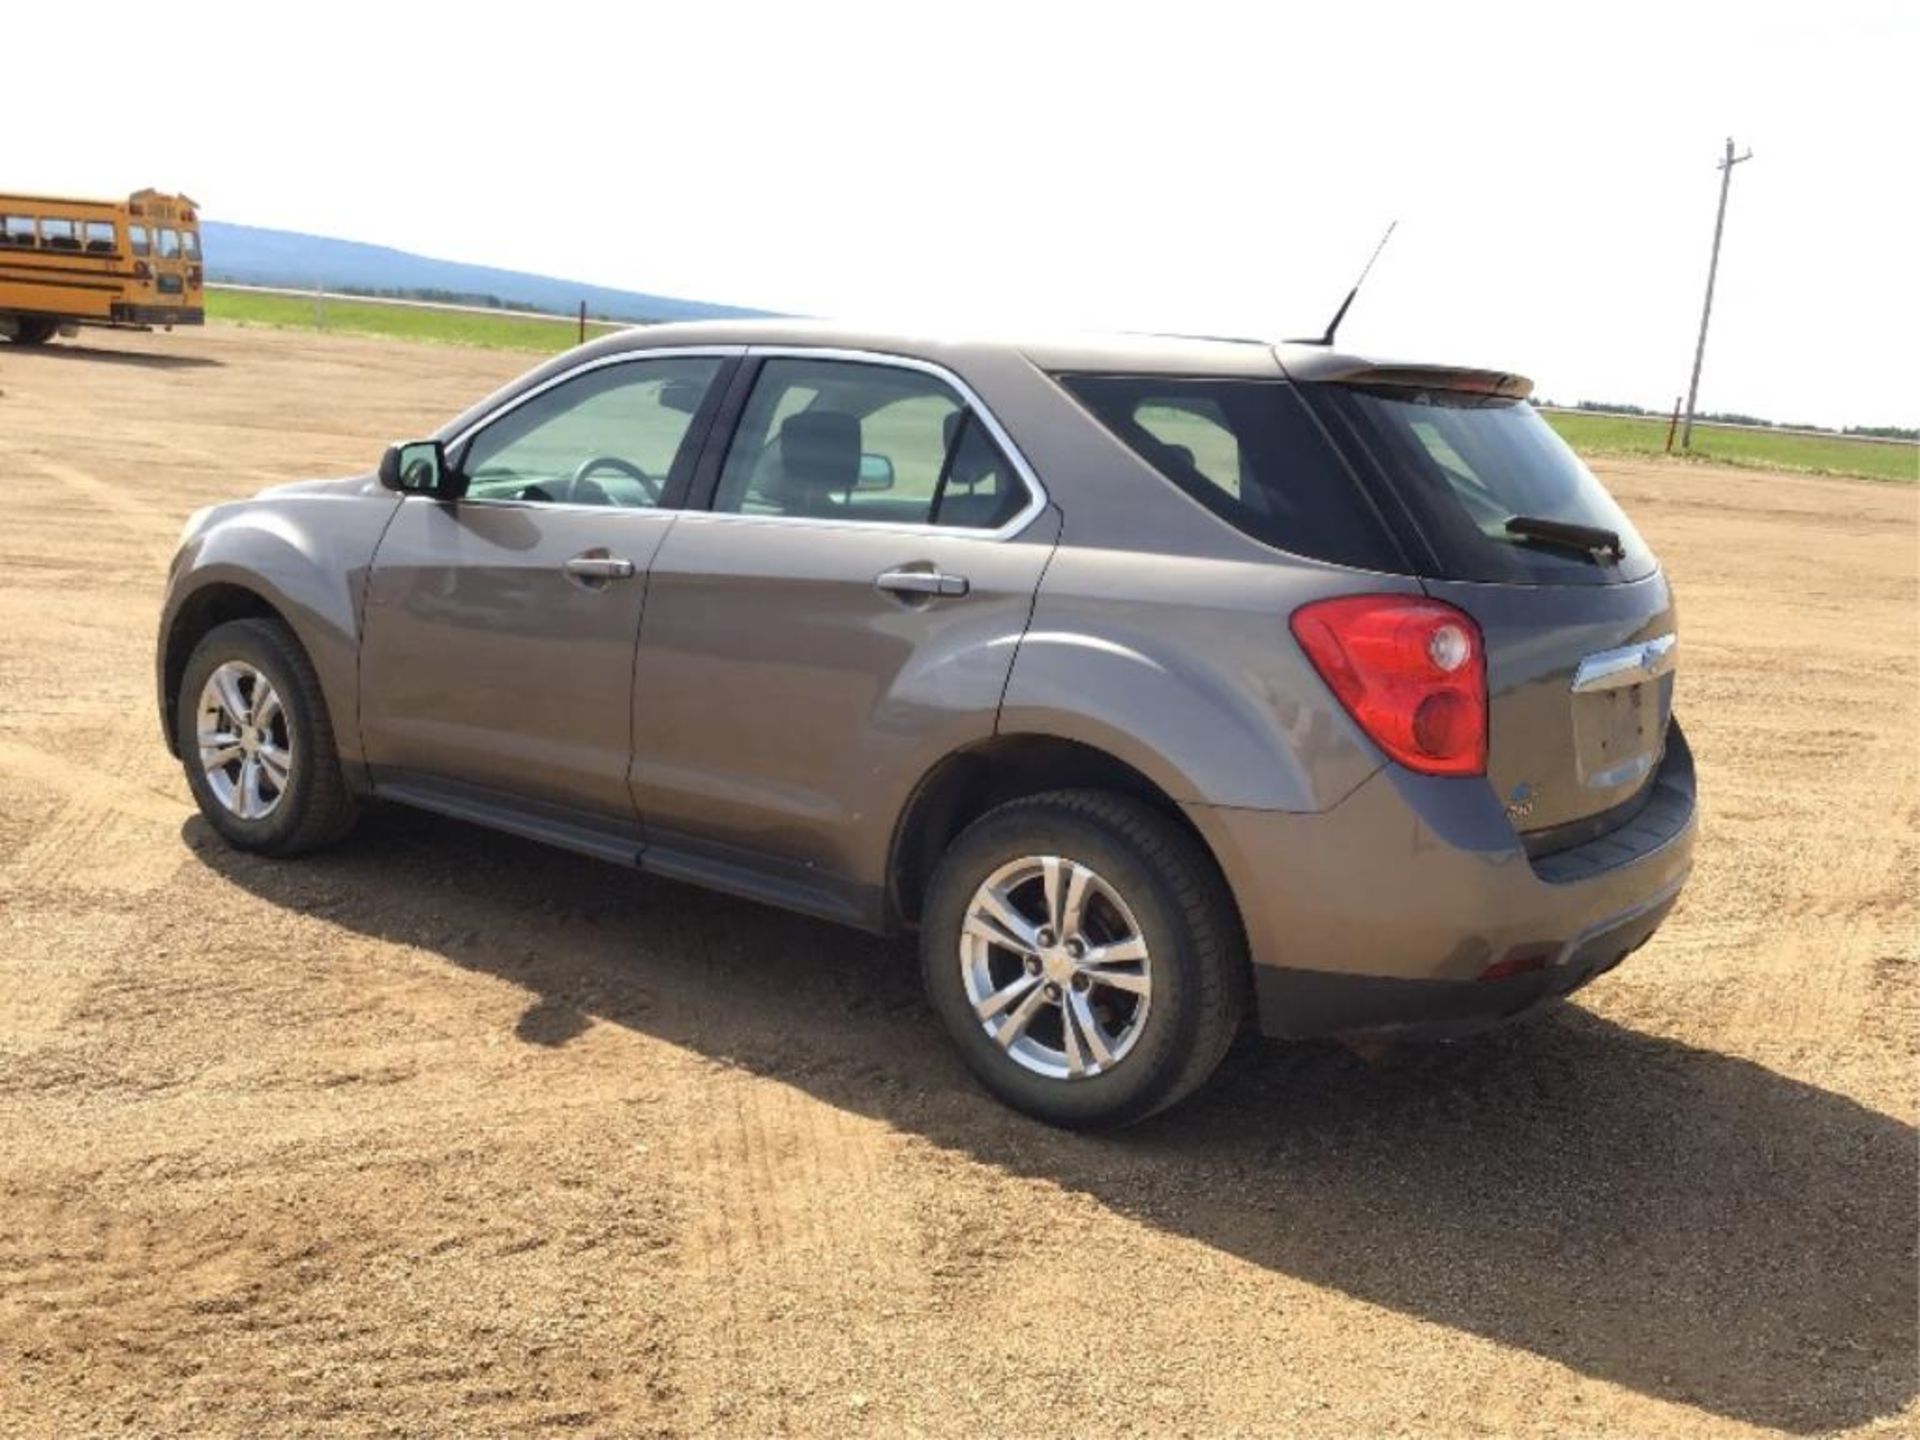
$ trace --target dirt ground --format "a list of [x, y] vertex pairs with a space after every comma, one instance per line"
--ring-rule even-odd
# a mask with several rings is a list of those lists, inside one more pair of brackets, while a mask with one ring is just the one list
[[156, 729], [150, 658], [164, 562], [188, 511], [278, 479], [366, 468], [385, 439], [424, 431], [527, 363], [516, 355], [222, 328], [0, 352], [0, 1435], [527, 1434], [555, 1427], [608, 1435], [1308, 1435], [1913, 1433], [1916, 1383], [1916, 878], [1916, 490], [1653, 462], [1597, 466], [1666, 559], [1682, 599], [1681, 709], [1700, 763], [1705, 827], [1693, 884], [1656, 942], [1554, 1017], [1476, 1043], [1362, 1059], [1335, 1047], [1243, 1045], [1199, 1101], [1123, 1136], [1072, 1139], [999, 1110], [971, 1086], [919, 998], [905, 949], [432, 818], [382, 813], [339, 850], [295, 865], [249, 860], [212, 842]]

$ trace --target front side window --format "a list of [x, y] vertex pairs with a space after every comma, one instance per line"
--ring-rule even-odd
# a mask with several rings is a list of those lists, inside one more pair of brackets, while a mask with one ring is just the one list
[[76, 223], [70, 219], [43, 217], [40, 221], [41, 248], [51, 250], [78, 251], [81, 247]]
[[132, 254], [137, 257], [148, 257], [151, 253], [151, 246], [148, 228], [143, 225], [130, 225], [128, 229], [129, 245]]
[[180, 235], [177, 230], [170, 228], [161, 228], [158, 232], [158, 254], [161, 259], [176, 259], [180, 253]]
[[9, 214], [0, 217], [0, 243], [10, 247], [32, 247], [35, 243], [35, 220], [30, 216]]
[[617, 363], [594, 368], [541, 393], [477, 432], [458, 462], [468, 481], [467, 497], [475, 499], [643, 508], [660, 506], [674, 476], [694, 417], [722, 362], [714, 357], [678, 357]]
[[88, 221], [85, 226], [85, 249], [88, 254], [113, 254], [116, 249], [115, 226], [109, 221]]
[[932, 374], [897, 366], [853, 361], [776, 358], [764, 362], [727, 454], [713, 507], [718, 511], [767, 516], [996, 529], [1018, 515], [1028, 501], [1025, 486], [978, 416], [951, 387]]
[[197, 262], [201, 257], [199, 233], [191, 230], [181, 231], [181, 242], [183, 254], [188, 260]]

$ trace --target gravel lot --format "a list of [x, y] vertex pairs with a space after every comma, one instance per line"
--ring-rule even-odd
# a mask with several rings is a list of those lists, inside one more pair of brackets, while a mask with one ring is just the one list
[[606, 1435], [1635, 1434], [1914, 1433], [1916, 1378], [1916, 582], [1916, 489], [1672, 464], [1599, 464], [1677, 579], [1684, 636], [1679, 702], [1701, 765], [1705, 827], [1697, 872], [1678, 912], [1653, 944], [1554, 1017], [1465, 1046], [1358, 1057], [1333, 1046], [1243, 1046], [1198, 1103], [1118, 1138], [1065, 1138], [1001, 1111], [971, 1087], [918, 996], [905, 949], [431, 818], [383, 812], [337, 852], [288, 866], [239, 857], [212, 841], [156, 731], [150, 661], [164, 561], [187, 511], [278, 479], [365, 468], [388, 437], [421, 432], [527, 363], [516, 355], [214, 327], [170, 336], [93, 335], [37, 353], [0, 347], [0, 1435], [507, 1434], [559, 1427]]

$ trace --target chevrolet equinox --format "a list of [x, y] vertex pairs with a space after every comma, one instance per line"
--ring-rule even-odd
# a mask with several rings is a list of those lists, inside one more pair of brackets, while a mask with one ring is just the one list
[[191, 516], [170, 572], [157, 656], [162, 725], [207, 822], [235, 847], [288, 857], [342, 837], [368, 799], [400, 802], [876, 932], [916, 930], [929, 1001], [973, 1073], [1001, 1100], [1060, 1126], [1120, 1125], [1171, 1105], [1206, 1081], [1245, 1019], [1270, 1036], [1456, 1036], [1541, 1008], [1604, 972], [1651, 937], [1691, 865], [1694, 766], [1673, 712], [1674, 599], [1653, 554], [1603, 488], [1529, 405], [1530, 382], [1504, 372], [1368, 361], [1325, 346], [1156, 337], [979, 343], [771, 321], [664, 325], [602, 339], [543, 364], [420, 441], [391, 446], [373, 475], [283, 485]]

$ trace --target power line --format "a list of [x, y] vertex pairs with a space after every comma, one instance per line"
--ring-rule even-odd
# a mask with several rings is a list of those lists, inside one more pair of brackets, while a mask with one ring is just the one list
[[1726, 140], [1724, 158], [1717, 164], [1722, 176], [1709, 271], [1696, 351], [1688, 393], [1681, 442], [1682, 450], [1690, 449], [1698, 389], [1712, 303], [1731, 175], [1734, 166], [1752, 158], [1751, 150], [1736, 157], [1734, 153], [1734, 140], [1730, 137]]

